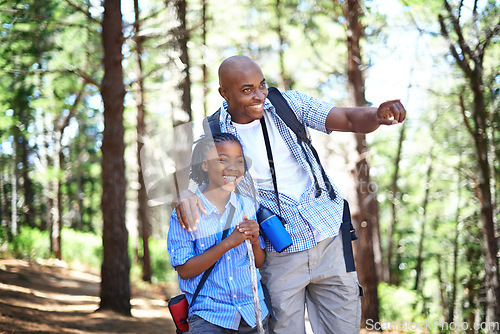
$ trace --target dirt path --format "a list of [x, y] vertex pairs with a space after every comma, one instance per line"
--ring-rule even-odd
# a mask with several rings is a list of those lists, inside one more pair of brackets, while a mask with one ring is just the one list
[[99, 288], [100, 276], [55, 266], [42, 265], [21, 260], [10, 260], [0, 260], [0, 333], [163, 333], [175, 333], [175, 328], [165, 303], [165, 294], [159, 287], [151, 285], [146, 289], [138, 289], [132, 288], [132, 317], [121, 316], [112, 312], [95, 312], [99, 303]]

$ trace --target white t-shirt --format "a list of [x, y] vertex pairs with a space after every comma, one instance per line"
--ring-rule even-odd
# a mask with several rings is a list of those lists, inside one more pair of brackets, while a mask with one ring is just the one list
[[[301, 195], [305, 192], [311, 181], [307, 173], [297, 161], [292, 154], [280, 134], [269, 112], [264, 111], [264, 116], [271, 146], [276, 173], [277, 184], [279, 192], [285, 194], [300, 203]], [[270, 168], [268, 161], [266, 148], [262, 131], [260, 120], [255, 120], [249, 123], [243, 124], [233, 123], [242, 142], [245, 157], [251, 159], [250, 174], [259, 186], [265, 189], [274, 190]]]

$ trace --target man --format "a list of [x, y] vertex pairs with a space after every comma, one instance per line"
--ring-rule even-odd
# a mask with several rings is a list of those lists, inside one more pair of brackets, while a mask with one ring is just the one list
[[[360, 323], [360, 288], [355, 271], [347, 272], [343, 254], [343, 246], [339, 231], [343, 212], [343, 200], [333, 183], [322, 177], [321, 168], [309, 148], [300, 147], [295, 136], [277, 114], [267, 97], [268, 91], [265, 79], [259, 66], [250, 58], [243, 56], [234, 56], [225, 60], [219, 67], [219, 92], [225, 101], [220, 110], [220, 131], [236, 134], [243, 144], [244, 154], [252, 160], [250, 173], [257, 185], [260, 204], [281, 215], [294, 243], [281, 253], [277, 253], [268, 241], [266, 248], [266, 260], [261, 269], [262, 281], [269, 289], [273, 309], [276, 319], [270, 322], [271, 333], [305, 333], [304, 313], [306, 304], [312, 328], [315, 333], [359, 333]], [[367, 133], [374, 131], [382, 124], [391, 125], [403, 122], [406, 116], [405, 109], [399, 100], [386, 101], [377, 107], [362, 107], [350, 108], [336, 107], [296, 91], [281, 93], [295, 113], [299, 121], [306, 126], [323, 132], [340, 131]], [[199, 219], [198, 208], [204, 213], [203, 203], [193, 195], [185, 191], [177, 208], [181, 225], [189, 230], [195, 229]], [[265, 121], [273, 157], [279, 194], [279, 208], [274, 190], [262, 132], [261, 117]]]

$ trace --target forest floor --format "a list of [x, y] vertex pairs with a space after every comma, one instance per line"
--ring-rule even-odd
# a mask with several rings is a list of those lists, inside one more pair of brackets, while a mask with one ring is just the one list
[[0, 260], [0, 333], [139, 333], [143, 334], [152, 333], [175, 333], [175, 328], [166, 304], [166, 300], [168, 293], [168, 287], [160, 287], [156, 285], [145, 285], [140, 288], [131, 286], [132, 317], [123, 316], [110, 311], [96, 311], [99, 305], [100, 274], [69, 269], [54, 263], [37, 263], [12, 259]]
[[[140, 288], [131, 284], [131, 292], [132, 318], [109, 311], [96, 311], [99, 305], [100, 274], [82, 270], [69, 269], [62, 263], [56, 263], [52, 261], [45, 261], [29, 262], [24, 260], [10, 259], [0, 259], [0, 334], [41, 333], [73, 333], [77, 334], [104, 333], [130, 333], [151, 334], [160, 333], [171, 334], [175, 333], [175, 327], [167, 307], [166, 299], [178, 293], [178, 285], [170, 286], [166, 285], [162, 286], [142, 283]], [[306, 319], [306, 334], [312, 333], [308, 319]], [[362, 329], [361, 334], [372, 333]]]

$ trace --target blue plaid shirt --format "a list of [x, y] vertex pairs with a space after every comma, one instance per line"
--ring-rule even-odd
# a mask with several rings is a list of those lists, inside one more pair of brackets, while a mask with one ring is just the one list
[[[309, 186], [302, 195], [299, 202], [280, 192], [279, 196], [281, 209], [281, 215], [286, 221], [286, 229], [291, 236], [293, 244], [283, 252], [288, 253], [309, 249], [317, 245], [314, 235], [315, 230], [325, 237], [334, 237], [338, 234], [342, 220], [343, 204], [343, 199], [334, 183], [330, 181], [336, 194], [335, 200], [331, 201], [323, 179], [320, 168], [310, 148], [304, 145], [308, 156], [313, 166], [313, 171], [308, 163], [302, 149], [299, 145], [295, 135], [277, 114], [273, 106], [267, 98], [264, 107], [264, 112], [271, 114], [280, 134], [297, 162], [305, 169], [311, 180], [315, 174], [322, 190], [321, 196], [315, 199], [315, 189], [312, 181]], [[300, 122], [306, 126], [322, 132], [329, 133], [326, 127], [326, 119], [330, 111], [334, 106], [297, 91], [288, 91], [282, 93]], [[274, 191], [261, 188], [256, 184], [260, 204], [278, 214], [279, 212]], [[227, 104], [225, 100], [220, 110], [220, 117], [221, 131], [231, 133], [239, 137], [236, 128], [232, 125], [231, 116], [227, 110]], [[266, 250], [275, 251], [271, 244], [266, 237]], [[279, 154], [277, 151], [272, 154]], [[245, 187], [244, 182], [241, 187]]]
[[[249, 267], [249, 260], [245, 243], [229, 250], [216, 264], [199, 293], [194, 304], [190, 307], [189, 316], [196, 314], [207, 321], [221, 327], [237, 330], [242, 317], [251, 327], [256, 327], [256, 322], [251, 285], [251, 279]], [[235, 212], [228, 235], [233, 231], [237, 223], [241, 222], [243, 214], [247, 215], [248, 219], [255, 219], [255, 204], [251, 198], [232, 192], [225, 211], [221, 214], [211, 202], [207, 200], [201, 191], [197, 188], [196, 195], [201, 198], [207, 211], [207, 216], [200, 212], [201, 222], [195, 232], [189, 232], [180, 226], [175, 210], [171, 216], [167, 242], [171, 265], [175, 267], [183, 264], [191, 258], [202, 253], [221, 241], [223, 232], [231, 206], [235, 206]], [[179, 278], [179, 287], [186, 295], [189, 304], [204, 273], [186, 280]], [[268, 313], [260, 281], [261, 276], [257, 270], [258, 283], [262, 320], [266, 317]], [[261, 247], [264, 247], [264, 240], [259, 236]]]

